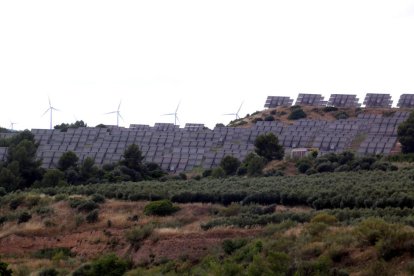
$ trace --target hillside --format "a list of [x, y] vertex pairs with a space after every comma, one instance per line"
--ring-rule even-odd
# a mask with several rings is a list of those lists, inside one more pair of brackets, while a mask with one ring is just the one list
[[[148, 182], [59, 187], [6, 194], [0, 198], [0, 251], [1, 261], [8, 263], [10, 268], [19, 275], [26, 275], [30, 272], [39, 272], [47, 268], [56, 270], [61, 275], [66, 275], [91, 262], [92, 267], [98, 263], [103, 264], [105, 254], [114, 253], [121, 259], [129, 260], [127, 275], [179, 274], [202, 275], [262, 275], [267, 274], [296, 275], [372, 275], [381, 271], [381, 275], [411, 275], [414, 271], [414, 262], [412, 258], [414, 234], [412, 211], [414, 206], [413, 169], [408, 169], [396, 172], [368, 172], [328, 173], [309, 176], [254, 178], [230, 178], [219, 180]], [[159, 216], [145, 214], [149, 199], [157, 199], [170, 198], [178, 209], [173, 215]]]
[[[313, 120], [333, 121], [338, 120], [338, 115], [342, 114], [346, 114], [347, 118], [354, 119], [360, 114], [364, 114], [381, 115], [385, 117], [389, 117], [396, 112], [411, 112], [413, 109], [403, 108], [336, 108], [324, 107], [302, 106], [301, 107], [306, 114], [306, 119]], [[228, 126], [245, 127], [252, 127], [258, 119], [264, 121], [268, 118], [273, 117], [274, 120], [287, 124], [292, 124], [296, 121], [288, 119], [288, 117], [291, 112], [293, 107], [288, 107], [280, 106], [276, 108], [269, 108], [261, 111], [257, 111], [251, 114], [248, 114], [243, 118], [230, 122]]]

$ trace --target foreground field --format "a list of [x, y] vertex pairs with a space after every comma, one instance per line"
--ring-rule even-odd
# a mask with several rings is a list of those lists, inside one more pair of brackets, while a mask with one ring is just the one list
[[[88, 263], [101, 265], [105, 254], [116, 253], [117, 258], [126, 260], [124, 272], [129, 275], [180, 274], [205, 275], [412, 275], [414, 271], [414, 219], [413, 215], [414, 193], [414, 170], [405, 170], [397, 172], [333, 173], [308, 176], [253, 178], [231, 178], [219, 180], [149, 182], [64, 187], [6, 194], [1, 197], [0, 214], [0, 258], [18, 275], [27, 275], [53, 269], [61, 275], [96, 275], [81, 272]], [[150, 200], [167, 199], [173, 201], [176, 212], [170, 215], [160, 216], [147, 214], [146, 207]]]

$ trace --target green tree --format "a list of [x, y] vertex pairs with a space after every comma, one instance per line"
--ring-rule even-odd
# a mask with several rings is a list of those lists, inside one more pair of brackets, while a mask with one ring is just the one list
[[399, 125], [397, 133], [398, 134], [398, 138], [401, 144], [403, 153], [413, 153], [414, 151], [414, 112], [412, 112], [407, 120]]
[[9, 192], [18, 189], [20, 181], [19, 177], [15, 175], [12, 171], [7, 168], [1, 168], [0, 171], [0, 187], [6, 188], [4, 189]]
[[269, 161], [274, 160], [279, 160], [283, 159], [284, 154], [284, 150], [282, 146], [280, 145], [279, 144], [278, 138], [272, 133], [268, 133], [266, 134], [258, 135], [254, 143], [255, 147], [255, 151], [258, 155], [263, 157]]
[[70, 168], [76, 169], [78, 165], [78, 161], [79, 159], [75, 152], [70, 151], [66, 151], [68, 152], [63, 153], [61, 157], [59, 158], [58, 163], [58, 167], [60, 170], [65, 171], [69, 169]]
[[237, 171], [237, 170], [240, 166], [241, 162], [236, 158], [232, 156], [225, 156], [221, 161], [220, 163], [220, 167], [223, 168], [227, 176], [228, 175], [234, 175]]
[[125, 166], [130, 169], [136, 170], [137, 171], [141, 171], [142, 169], [142, 162], [144, 158], [141, 151], [137, 145], [136, 144], [132, 144], [128, 146], [123, 155], [123, 159], [120, 162], [120, 164]]
[[80, 174], [83, 181], [89, 182], [91, 179], [97, 177], [99, 170], [99, 169], [95, 164], [94, 158], [88, 157], [86, 158], [85, 158], [80, 167]]
[[64, 174], [62, 171], [55, 169], [49, 169], [45, 174], [41, 182], [41, 186], [44, 187], [54, 187], [56, 186], [63, 180], [65, 175]]
[[16, 176], [19, 180], [18, 188], [23, 189], [31, 186], [36, 180], [40, 180], [42, 177], [43, 171], [40, 167], [41, 161], [36, 158], [37, 144], [35, 143], [33, 134], [26, 130], [12, 137], [8, 142], [8, 152], [6, 165]]

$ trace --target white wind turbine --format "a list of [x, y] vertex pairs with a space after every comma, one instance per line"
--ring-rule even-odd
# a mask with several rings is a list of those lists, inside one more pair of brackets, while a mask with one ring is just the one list
[[224, 114], [222, 114], [227, 116], [228, 115], [235, 116], [237, 121], [237, 119], [240, 119], [239, 113], [242, 107], [244, 102], [242, 102], [236, 113], [232, 113]]
[[161, 115], [164, 116], [174, 116], [174, 125], [176, 125], [178, 120], [179, 123], [178, 112], [178, 110], [181, 102], [179, 102], [174, 113], [169, 113]]
[[51, 105], [51, 101], [49, 97], [48, 96], [49, 104], [49, 108], [43, 113], [42, 117], [48, 112], [50, 112], [50, 129], [52, 129], [53, 125], [53, 111], [61, 111], [57, 109]]
[[117, 122], [117, 124], [115, 125], [119, 126], [119, 119], [120, 117], [123, 121], [124, 120], [122, 116], [121, 115], [120, 111], [121, 101], [120, 102], [116, 111], [114, 111], [106, 113], [104, 114], [116, 114]]
[[18, 124], [14, 122], [13, 123], [10, 119], [10, 130], [14, 130], [14, 125]]

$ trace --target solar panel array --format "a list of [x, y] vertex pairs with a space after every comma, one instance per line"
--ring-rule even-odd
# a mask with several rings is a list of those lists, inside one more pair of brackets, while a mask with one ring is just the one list
[[328, 106], [341, 107], [349, 108], [360, 107], [360, 105], [358, 102], [359, 100], [356, 95], [346, 94], [331, 94], [329, 100], [327, 104]]
[[363, 103], [367, 108], [391, 108], [392, 102], [391, 95], [389, 94], [381, 94], [371, 93], [367, 93]]
[[320, 94], [308, 94], [300, 93], [298, 96], [298, 97], [295, 104], [298, 105], [318, 106], [325, 106], [327, 102], [325, 100], [324, 102], [324, 97]]
[[413, 108], [414, 106], [414, 94], [402, 94], [399, 99], [397, 106], [401, 108]]
[[265, 104], [264, 107], [269, 108], [274, 108], [280, 106], [291, 106], [293, 103], [293, 99], [289, 98], [290, 97], [278, 96], [268, 96]]
[[[43, 161], [43, 166], [47, 168], [56, 167], [58, 161], [64, 152], [69, 151], [75, 152], [82, 162], [88, 156], [93, 158], [98, 165], [119, 161], [128, 145], [133, 144], [139, 145], [147, 162], [154, 162], [160, 164], [163, 169], [172, 172], [179, 172], [190, 171], [196, 167], [201, 167], [207, 169], [217, 166], [225, 155], [231, 155], [241, 160], [249, 153], [254, 150], [254, 142], [257, 136], [264, 133], [271, 132], [278, 136], [280, 143], [287, 149], [317, 147], [321, 154], [332, 152], [341, 152], [355, 146], [355, 141], [360, 140], [356, 150], [361, 154], [380, 153], [389, 155], [396, 142], [396, 130], [398, 125], [408, 117], [409, 112], [396, 112], [390, 116], [384, 117], [380, 115], [360, 114], [357, 118], [333, 121], [311, 120], [306, 119], [295, 121], [292, 125], [276, 121], [259, 121], [250, 128], [217, 127], [212, 130], [206, 128], [200, 124], [189, 124], [182, 128], [169, 124], [156, 124], [152, 127], [140, 125], [128, 128], [115, 127], [107, 128], [88, 128], [68, 129], [67, 133], [56, 130], [33, 129], [32, 131], [40, 145], [37, 154]], [[0, 147], [0, 160], [4, 150]]]

